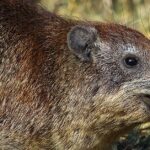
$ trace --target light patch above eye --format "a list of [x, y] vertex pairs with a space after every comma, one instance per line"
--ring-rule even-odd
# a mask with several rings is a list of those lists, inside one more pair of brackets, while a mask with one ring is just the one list
[[123, 50], [127, 52], [135, 53], [137, 50], [135, 46], [131, 44], [127, 44], [123, 45]]

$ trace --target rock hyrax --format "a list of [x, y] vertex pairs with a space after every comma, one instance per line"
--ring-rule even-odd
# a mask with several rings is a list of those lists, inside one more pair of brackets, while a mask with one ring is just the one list
[[150, 121], [150, 43], [149, 39], [139, 32], [121, 25], [112, 23], [88, 22], [71, 20], [65, 19], [54, 14], [44, 10], [35, 4], [25, 0], [1, 0], [0, 3], [0, 102], [0, 149], [7, 150], [103, 150], [110, 149], [111, 143], [120, 136], [131, 129], [135, 126], [144, 122]]

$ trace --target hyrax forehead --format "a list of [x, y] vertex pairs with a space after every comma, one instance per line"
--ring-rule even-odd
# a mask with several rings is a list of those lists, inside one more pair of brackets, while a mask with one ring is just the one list
[[118, 45], [117, 46], [123, 45], [123, 46], [127, 45], [128, 46], [129, 44], [131, 48], [131, 45], [137, 48], [142, 49], [149, 49], [150, 47], [150, 43], [149, 39], [148, 39], [141, 33], [136, 30], [132, 29], [122, 25], [114, 24], [103, 24], [101, 25], [97, 25], [96, 27], [100, 36], [102, 40], [108, 43], [112, 44], [112, 46]]
[[132, 29], [122, 25], [114, 24], [104, 24], [100, 26], [96, 26], [97, 29], [102, 43], [107, 43], [107, 47], [108, 45], [110, 48], [110, 52], [112, 55], [113, 57], [113, 54], [117, 54], [120, 58], [119, 54], [122, 55], [126, 55], [131, 54], [135, 55], [144, 61], [148, 63], [149, 62], [150, 52], [150, 40], [147, 38], [141, 33], [136, 30]]

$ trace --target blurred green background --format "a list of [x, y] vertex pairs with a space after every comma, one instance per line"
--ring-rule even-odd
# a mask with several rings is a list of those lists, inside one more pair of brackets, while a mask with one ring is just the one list
[[[41, 0], [41, 5], [47, 9], [66, 18], [79, 19], [86, 20], [90, 20], [106, 22], [114, 22], [128, 26], [134, 29], [136, 29], [140, 31], [149, 37], [150, 35], [150, 0]], [[113, 150], [150, 150], [150, 123], [147, 123], [137, 128], [130, 133], [120, 138], [120, 140], [114, 145]]]
[[121, 24], [126, 25], [135, 29], [137, 29], [143, 33], [149, 36], [150, 34], [150, 0], [41, 0], [43, 7], [44, 7], [51, 11], [66, 17], [85, 20], [91, 20], [107, 22], [115, 22]]

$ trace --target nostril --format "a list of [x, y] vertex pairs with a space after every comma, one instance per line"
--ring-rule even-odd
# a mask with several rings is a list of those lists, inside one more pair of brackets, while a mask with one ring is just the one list
[[144, 94], [142, 100], [149, 108], [150, 106], [150, 95], [148, 94]]
[[146, 94], [143, 96], [150, 99], [150, 95], [148, 94]]

